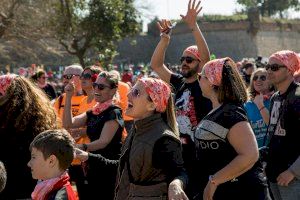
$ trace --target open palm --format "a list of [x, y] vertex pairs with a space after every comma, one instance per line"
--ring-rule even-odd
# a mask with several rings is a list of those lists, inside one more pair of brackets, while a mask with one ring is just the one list
[[188, 9], [186, 15], [180, 15], [185, 22], [190, 27], [188, 28], [193, 28], [196, 24], [197, 17], [200, 12], [202, 9], [202, 7], [200, 7], [201, 1], [198, 1], [197, 6], [196, 3], [197, 0], [189, 0], [188, 7]]

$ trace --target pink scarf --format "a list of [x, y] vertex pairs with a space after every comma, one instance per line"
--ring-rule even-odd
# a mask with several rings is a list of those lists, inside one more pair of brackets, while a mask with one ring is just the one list
[[54, 178], [47, 180], [45, 180], [38, 183], [35, 188], [31, 195], [32, 199], [35, 200], [44, 200], [48, 199], [51, 192], [58, 190], [67, 185], [70, 184], [69, 181], [69, 176], [67, 172], [65, 172], [59, 177]]
[[211, 83], [216, 86], [220, 86], [222, 78], [222, 73], [224, 64], [226, 60], [226, 58], [221, 58], [223, 59], [215, 59], [210, 61], [205, 64], [203, 68], [204, 72], [204, 74]]
[[198, 47], [195, 45], [187, 47], [184, 51], [185, 52], [191, 53], [193, 55], [198, 59], [201, 60], [200, 58], [200, 54], [198, 50]]
[[92, 108], [92, 112], [94, 115], [98, 115], [108, 108], [113, 104], [112, 101], [113, 100], [108, 100], [108, 101], [101, 103], [97, 102], [95, 106]]
[[279, 61], [285, 65], [293, 74], [298, 73], [300, 72], [300, 56], [294, 52], [289, 50], [283, 50], [275, 53], [270, 56], [270, 59], [275, 59]]
[[7, 88], [11, 85], [11, 82], [15, 79], [16, 75], [14, 74], [9, 74], [7, 75], [1, 75], [0, 78], [0, 93], [3, 95], [7, 94], [6, 93]]

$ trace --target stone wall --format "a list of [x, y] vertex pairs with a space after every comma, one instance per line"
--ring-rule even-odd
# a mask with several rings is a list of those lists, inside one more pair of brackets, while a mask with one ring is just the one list
[[[263, 23], [258, 21], [259, 25], [251, 23], [246, 20], [245, 21], [231, 22], [212, 22], [198, 23], [202, 30], [208, 44], [210, 51], [218, 57], [222, 57], [229, 56], [236, 60], [239, 60], [246, 57], [255, 57], [259, 55], [267, 57], [277, 50], [288, 49], [300, 52], [300, 23], [294, 24], [283, 24], [274, 22], [272, 23]], [[139, 36], [121, 41], [118, 48], [119, 54], [114, 61], [118, 62], [138, 63], [142, 62], [146, 63], [150, 62], [152, 54], [159, 40], [158, 34], [151, 34], [153, 35]], [[177, 63], [183, 50], [188, 46], [194, 44], [193, 36], [184, 24], [179, 23], [173, 31], [170, 44], [166, 54], [166, 62], [169, 62], [173, 64]], [[259, 27], [258, 30], [253, 31], [253, 27]], [[134, 45], [131, 44], [131, 40], [135, 40]]]

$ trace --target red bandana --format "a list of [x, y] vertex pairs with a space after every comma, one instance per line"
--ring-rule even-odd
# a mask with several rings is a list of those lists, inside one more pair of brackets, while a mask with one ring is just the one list
[[9, 74], [7, 75], [1, 75], [0, 78], [0, 93], [3, 95], [7, 94], [6, 93], [7, 88], [9, 87], [11, 83], [14, 79], [17, 76], [14, 74]]
[[170, 97], [171, 91], [169, 86], [163, 81], [159, 79], [153, 78], [143, 78], [139, 80], [144, 86], [147, 93], [156, 106], [156, 111], [160, 112], [164, 112], [166, 109], [169, 97]]

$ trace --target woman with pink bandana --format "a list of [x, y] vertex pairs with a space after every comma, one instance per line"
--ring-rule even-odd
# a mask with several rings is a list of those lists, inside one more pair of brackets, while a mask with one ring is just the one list
[[29, 199], [36, 183], [36, 181], [32, 179], [30, 170], [27, 166], [27, 163], [30, 158], [29, 146], [34, 137], [45, 130], [58, 128], [57, 127], [55, 111], [51, 105], [49, 100], [42, 90], [41, 90], [30, 81], [23, 77], [10, 74], [0, 76], [0, 155], [0, 159], [5, 165], [7, 172], [7, 183], [5, 188], [0, 195], [0, 200], [21, 199]]
[[161, 80], [153, 78], [141, 78], [130, 91], [128, 95], [128, 107], [125, 114], [134, 118], [134, 128], [127, 138], [122, 148], [121, 157], [119, 161], [108, 160], [101, 155], [97, 155], [77, 150], [77, 156], [83, 160], [88, 160], [93, 162], [97, 162], [99, 166], [118, 167], [117, 181], [115, 195], [115, 200], [134, 199], [148, 199], [146, 200], [165, 199], [183, 200], [188, 199], [182, 189], [186, 184], [187, 177], [183, 167], [182, 151], [174, 113], [173, 100], [171, 96], [171, 91], [168, 85]]
[[269, 151], [266, 170], [267, 176], [270, 182], [270, 186], [275, 200], [289, 200], [300, 199], [300, 144], [299, 146], [300, 136], [299, 132], [300, 128], [300, 84], [295, 82], [294, 81], [293, 75], [300, 72], [300, 57], [295, 52], [288, 50], [284, 50], [272, 54], [266, 67], [270, 81], [278, 91], [271, 97], [270, 122], [268, 130], [268, 135], [270, 136]]
[[208, 115], [204, 117], [197, 127], [195, 134], [196, 153], [198, 169], [198, 182], [197, 186], [199, 195], [195, 199], [213, 200], [223, 199], [264, 200], [269, 198], [266, 180], [265, 181], [262, 168], [258, 162], [258, 149], [255, 137], [246, 115], [243, 105], [247, 99], [247, 95], [246, 88], [233, 60], [229, 58], [222, 58], [213, 60], [205, 64], [202, 70], [199, 83], [204, 96], [211, 100], [213, 108]]

